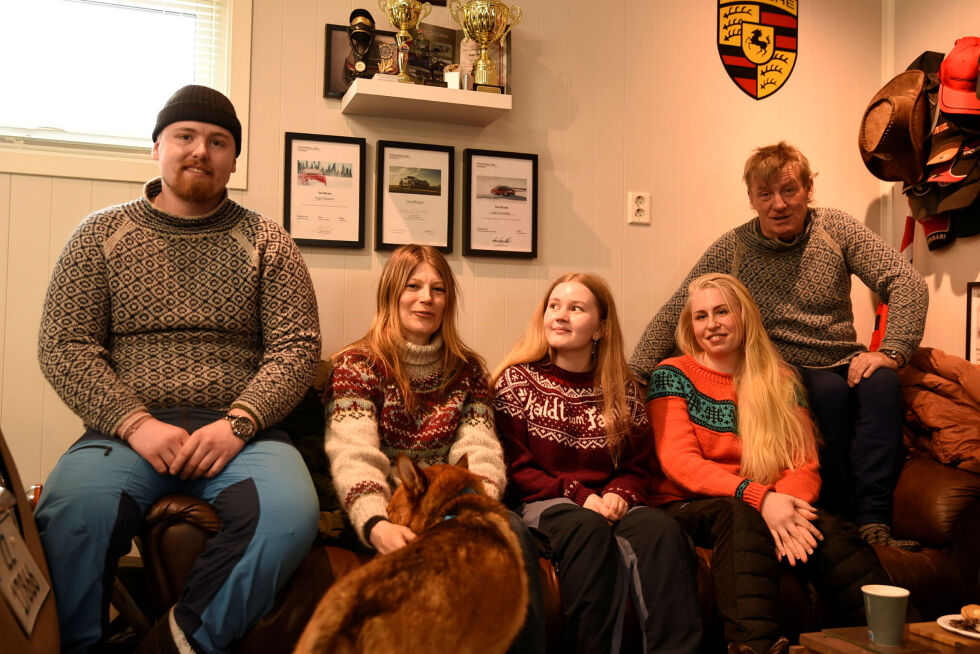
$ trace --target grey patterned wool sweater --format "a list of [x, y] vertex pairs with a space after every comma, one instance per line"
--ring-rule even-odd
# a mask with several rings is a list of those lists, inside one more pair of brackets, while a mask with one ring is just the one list
[[929, 298], [926, 284], [908, 261], [867, 227], [839, 209], [809, 208], [804, 231], [791, 244], [762, 236], [757, 217], [723, 235], [705, 252], [678, 289], [649, 323], [630, 359], [630, 366], [645, 385], [656, 365], [674, 352], [674, 332], [692, 280], [709, 272], [730, 273], [744, 283], [759, 306], [768, 335], [788, 363], [816, 368], [840, 365], [867, 348], [857, 341], [851, 304], [851, 274], [856, 275], [889, 306], [886, 330], [881, 346], [898, 350], [909, 360], [922, 338]]
[[160, 179], [146, 183], [143, 198], [96, 212], [85, 219], [72, 234], [57, 263], [47, 292], [40, 328], [39, 355], [42, 371], [61, 398], [92, 428], [113, 436], [124, 419], [136, 410], [184, 406], [226, 409], [233, 404], [253, 413], [263, 428], [277, 423], [293, 408], [312, 381], [320, 351], [317, 305], [308, 269], [289, 235], [276, 224], [226, 198], [211, 214], [194, 218], [177, 217], [155, 208], [150, 201], [161, 191]]

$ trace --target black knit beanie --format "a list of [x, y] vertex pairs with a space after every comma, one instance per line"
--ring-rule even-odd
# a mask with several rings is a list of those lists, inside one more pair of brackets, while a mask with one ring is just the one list
[[210, 123], [227, 129], [234, 137], [237, 157], [241, 151], [241, 126], [232, 103], [225, 95], [211, 88], [200, 85], [187, 85], [172, 95], [158, 115], [156, 124], [152, 133], [152, 140], [156, 142], [158, 135], [167, 125], [181, 121], [196, 121]]

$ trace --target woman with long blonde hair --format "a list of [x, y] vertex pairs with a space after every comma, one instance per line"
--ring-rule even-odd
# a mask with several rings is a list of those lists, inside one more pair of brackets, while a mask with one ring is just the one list
[[698, 652], [701, 642], [701, 622], [692, 549], [677, 523], [664, 512], [646, 505], [653, 449], [649, 425], [637, 385], [627, 368], [617, 311], [608, 285], [596, 275], [575, 273], [556, 278], [533, 313], [524, 334], [494, 374], [496, 423], [509, 468], [508, 498], [527, 524], [547, 535], [557, 567], [568, 633], [564, 651], [598, 653], [619, 651], [624, 604], [630, 596], [642, 625], [646, 652]]
[[[448, 262], [434, 247], [406, 244], [396, 249], [384, 268], [378, 285], [376, 314], [366, 335], [334, 354], [326, 408], [326, 450], [337, 495], [362, 543], [384, 554], [400, 549], [416, 537], [409, 528], [388, 521], [387, 505], [397, 482], [395, 459], [403, 453], [422, 466], [456, 462], [465, 455], [470, 471], [482, 477], [488, 494], [500, 499], [507, 481], [501, 446], [494, 432], [491, 393], [483, 360], [462, 342], [456, 327], [457, 283]], [[544, 644], [541, 592], [537, 574], [537, 549], [527, 529], [515, 514], [509, 520], [522, 545], [529, 592], [529, 615], [511, 651], [542, 651]]]
[[759, 309], [742, 283], [728, 274], [711, 273], [692, 280], [674, 337], [684, 355], [664, 360], [653, 372], [648, 392], [648, 409], [654, 433], [659, 469], [654, 476], [652, 501], [678, 520], [697, 544], [712, 549], [712, 574], [730, 652], [785, 652], [789, 641], [778, 636], [779, 561], [802, 566], [820, 593], [829, 596], [840, 624], [861, 624], [864, 618], [861, 584], [889, 582], [874, 553], [852, 524], [812, 506], [820, 491], [817, 444], [802, 385], [794, 369], [784, 362], [765, 333]]

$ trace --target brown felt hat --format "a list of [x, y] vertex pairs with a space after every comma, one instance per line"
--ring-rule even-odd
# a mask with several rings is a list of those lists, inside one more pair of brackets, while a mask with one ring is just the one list
[[864, 113], [859, 132], [859, 148], [865, 165], [872, 174], [885, 181], [902, 181], [911, 185], [917, 184], [924, 176], [925, 143], [929, 130], [929, 109], [925, 91], [926, 74], [918, 69], [898, 74], [874, 96]]

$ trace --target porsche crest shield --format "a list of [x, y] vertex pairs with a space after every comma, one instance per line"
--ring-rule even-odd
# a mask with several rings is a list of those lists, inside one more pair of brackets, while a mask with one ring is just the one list
[[798, 12], [799, 0], [752, 0], [748, 1], [718, 0], [718, 49], [723, 65], [729, 76], [741, 90], [757, 100], [770, 96], [783, 86], [792, 73], [797, 58]]

